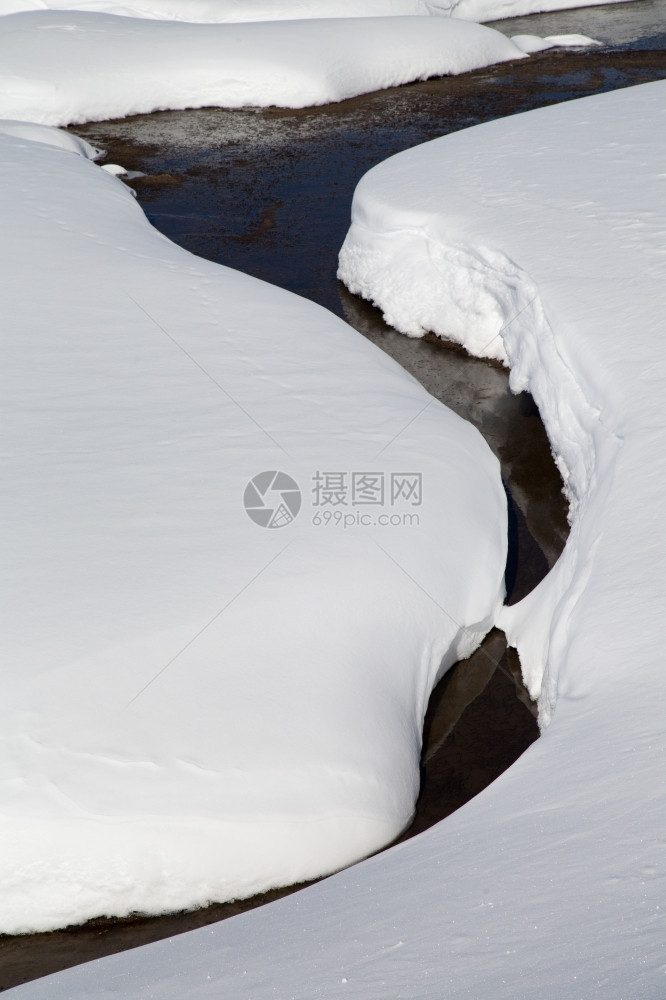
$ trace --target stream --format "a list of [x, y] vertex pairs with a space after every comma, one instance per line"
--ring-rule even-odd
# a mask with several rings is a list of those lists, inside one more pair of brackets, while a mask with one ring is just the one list
[[[75, 127], [74, 132], [107, 151], [106, 160], [146, 175], [130, 181], [147, 216], [157, 229], [191, 252], [248, 273], [310, 298], [336, 313], [415, 376], [430, 393], [477, 426], [500, 461], [509, 505], [510, 540], [506, 577], [508, 603], [514, 603], [531, 591], [557, 560], [568, 537], [567, 508], [544, 428], [531, 396], [510, 393], [507, 371], [494, 363], [468, 357], [463, 350], [429, 335], [420, 340], [408, 339], [386, 325], [376, 308], [350, 294], [336, 279], [337, 254], [347, 231], [353, 189], [362, 175], [376, 163], [405, 148], [475, 124], [554, 103], [666, 77], [666, 19], [663, 0], [638, 0], [628, 3], [517, 18], [491, 24], [508, 35], [584, 33], [601, 41], [603, 46], [584, 50], [549, 50], [532, 57], [451, 78], [434, 79], [314, 109], [208, 109], [160, 113]], [[401, 839], [417, 834], [464, 804], [510, 766], [538, 736], [536, 710], [522, 684], [519, 660], [496, 629], [470, 659], [450, 670], [432, 694], [424, 727], [421, 792], [413, 824]], [[268, 902], [300, 887], [291, 887], [235, 903], [217, 904], [194, 912], [154, 918], [103, 919], [53, 933], [0, 938], [0, 991], [88, 960], [201, 926]]]

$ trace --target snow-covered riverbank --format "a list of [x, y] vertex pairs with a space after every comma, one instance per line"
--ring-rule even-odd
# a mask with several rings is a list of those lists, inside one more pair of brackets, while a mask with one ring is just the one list
[[517, 59], [551, 46], [588, 46], [596, 43], [582, 34], [542, 39], [522, 35], [513, 40], [487, 26], [453, 18], [400, 17], [312, 18], [295, 21], [207, 24], [124, 17], [90, 11], [44, 10], [0, 16], [0, 116], [58, 126], [161, 110], [218, 106], [231, 108], [279, 106], [293, 108], [321, 105], [431, 77], [460, 74], [478, 68]]
[[[124, 1000], [150, 995], [161, 1000], [220, 996], [291, 997], [477, 997], [576, 1000], [581, 997], [633, 996], [658, 1000], [663, 994], [663, 687], [661, 621], [666, 592], [663, 525], [666, 485], [666, 432], [660, 416], [666, 372], [658, 347], [666, 304], [663, 264], [666, 217], [660, 138], [666, 128], [666, 84], [654, 84], [480, 126], [400, 155], [368, 175], [358, 190], [355, 223], [341, 264], [350, 282], [354, 260], [364, 259], [368, 293], [372, 274], [380, 275], [371, 294], [380, 299], [401, 241], [424, 250], [421, 292], [430, 298], [444, 286], [459, 311], [468, 260], [487, 278], [485, 295], [470, 299], [469, 319], [495, 323], [519, 383], [532, 386], [568, 478], [576, 516], [565, 556], [534, 596], [502, 616], [520, 644], [536, 690], [545, 669], [541, 700], [545, 734], [516, 764], [478, 798], [425, 834], [289, 899], [230, 921], [75, 970], [16, 991], [17, 996], [77, 1000], [111, 989]], [[445, 268], [431, 265], [448, 254], [461, 281], [447, 283]]]

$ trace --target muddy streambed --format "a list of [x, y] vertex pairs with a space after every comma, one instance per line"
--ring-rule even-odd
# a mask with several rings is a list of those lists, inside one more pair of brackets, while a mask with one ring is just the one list
[[[356, 182], [372, 165], [405, 148], [470, 125], [552, 103], [666, 77], [666, 19], [662, 0], [639, 0], [633, 3], [554, 13], [493, 23], [507, 34], [585, 33], [604, 41], [603, 48], [582, 52], [556, 51], [458, 77], [415, 84], [316, 109], [167, 112], [76, 127], [75, 132], [108, 151], [107, 160], [147, 175], [132, 182], [146, 215], [165, 235], [194, 253], [247, 272], [315, 300], [340, 315], [409, 370], [434, 395], [478, 427], [501, 462], [510, 511], [510, 548], [507, 569], [508, 600], [513, 603], [530, 591], [556, 561], [567, 537], [566, 506], [539, 413], [529, 395], [512, 396], [506, 371], [434, 338], [411, 341], [385, 325], [377, 309], [349, 294], [335, 278], [337, 254], [348, 227], [350, 202]], [[425, 724], [421, 793], [413, 825], [403, 836], [412, 836], [454, 811], [494, 780], [538, 737], [534, 708], [522, 685], [518, 660], [495, 629], [472, 658], [450, 670], [431, 697]], [[69, 966], [201, 926], [276, 899], [298, 886], [235, 903], [218, 904], [190, 913], [154, 918], [103, 919], [54, 933], [0, 938], [0, 991]]]

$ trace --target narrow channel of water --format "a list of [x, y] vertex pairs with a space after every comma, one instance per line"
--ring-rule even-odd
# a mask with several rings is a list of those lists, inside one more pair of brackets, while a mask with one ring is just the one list
[[[148, 174], [134, 185], [147, 216], [167, 236], [198, 255], [232, 266], [311, 298], [334, 311], [395, 358], [434, 395], [478, 427], [501, 462], [509, 500], [511, 530], [507, 585], [511, 603], [528, 593], [558, 557], [567, 535], [566, 507], [541, 421], [529, 395], [512, 396], [505, 371], [432, 338], [409, 340], [386, 326], [377, 310], [348, 293], [335, 279], [337, 252], [345, 236], [354, 186], [368, 168], [399, 150], [476, 123], [563, 100], [666, 77], [666, 33], [662, 0], [640, 0], [631, 4], [553, 13], [492, 24], [507, 33], [554, 34], [580, 32], [599, 38], [606, 47], [584, 53], [554, 52], [451, 79], [434, 80], [367, 96], [320, 109], [168, 112], [75, 128], [77, 133], [109, 151], [109, 160]], [[538, 735], [533, 707], [523, 689], [517, 659], [506, 647], [502, 634], [494, 630], [474, 657], [449, 671], [431, 698], [424, 729], [423, 784], [414, 824], [404, 836], [412, 836], [455, 810], [493, 781]], [[50, 934], [0, 938], [0, 990], [87, 960], [201, 926], [276, 899], [295, 887], [247, 900], [159, 918], [97, 921]]]

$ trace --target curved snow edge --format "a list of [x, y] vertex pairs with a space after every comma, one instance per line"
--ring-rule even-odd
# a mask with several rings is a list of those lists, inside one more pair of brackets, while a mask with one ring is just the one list
[[[361, 180], [355, 200], [352, 224], [340, 252], [338, 276], [352, 293], [360, 295], [382, 310], [385, 321], [410, 337], [419, 337], [430, 331], [460, 344], [476, 357], [500, 360], [511, 368], [510, 383], [514, 392], [530, 391], [539, 408], [570, 507], [571, 536], [560, 559], [540, 585], [518, 604], [500, 608], [495, 624], [506, 632], [508, 643], [518, 649], [526, 687], [539, 706], [539, 724], [542, 731], [551, 720], [557, 696], [557, 657], [550, 654], [564, 639], [563, 630], [587, 576], [578, 569], [580, 547], [575, 544], [587, 499], [599, 479], [608, 477], [620, 440], [599, 422], [599, 412], [586, 399], [572, 369], [560, 351], [537, 287], [529, 273], [499, 250], [478, 244], [450, 241], [442, 231], [442, 223], [434, 216], [421, 225], [393, 226], [387, 230], [372, 227], [374, 205], [365, 196]], [[387, 217], [384, 204], [376, 216]], [[399, 209], [392, 205], [393, 222]]]
[[496, 29], [465, 21], [414, 16], [324, 19], [226, 24], [209, 24], [148, 20], [99, 13], [45, 10], [0, 16], [0, 116], [58, 126], [156, 111], [216, 106], [230, 108], [275, 106], [297, 108], [322, 105], [429, 78], [464, 73], [487, 66], [529, 57], [516, 45]]
[[105, 155], [105, 150], [94, 147], [85, 140], [71, 133], [49, 126], [21, 120], [0, 118], [0, 134], [6, 135], [32, 142], [36, 142], [55, 147], [93, 161], [100, 159]]

